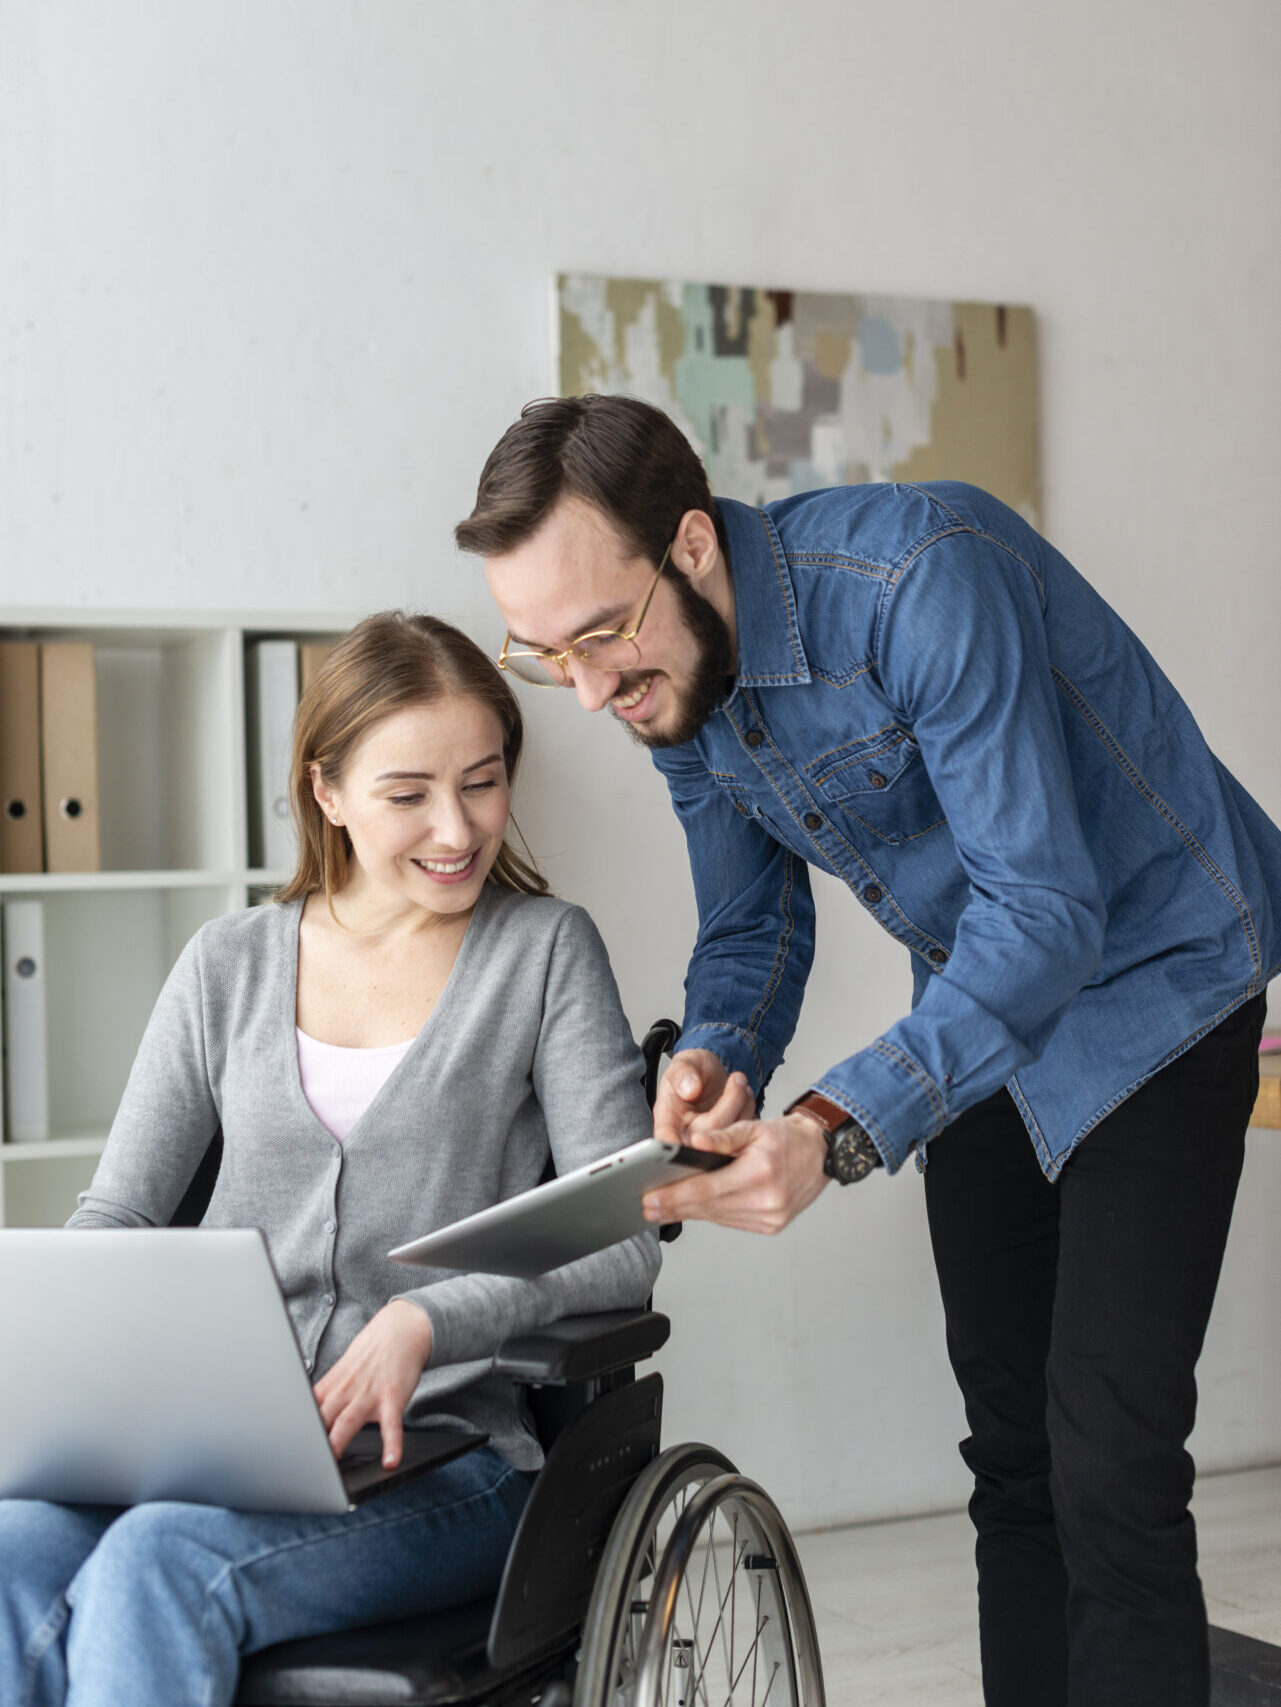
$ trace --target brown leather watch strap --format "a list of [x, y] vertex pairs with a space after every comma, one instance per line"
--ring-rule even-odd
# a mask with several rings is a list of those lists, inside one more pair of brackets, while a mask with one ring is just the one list
[[815, 1091], [810, 1091], [795, 1099], [785, 1110], [785, 1115], [801, 1109], [818, 1121], [830, 1138], [841, 1128], [850, 1124], [854, 1118], [847, 1111]]

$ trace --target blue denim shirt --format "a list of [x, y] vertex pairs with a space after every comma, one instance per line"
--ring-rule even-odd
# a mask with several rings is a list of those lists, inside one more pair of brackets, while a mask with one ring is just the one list
[[809, 864], [830, 871], [914, 959], [913, 1010], [869, 1046], [830, 1067], [814, 1085], [866, 1127], [891, 1171], [971, 1104], [1008, 1085], [1051, 1180], [1092, 1125], [1266, 982], [1277, 969], [1281, 833], [1208, 748], [1188, 708], [1137, 638], [1067, 561], [1010, 509], [972, 486], [938, 483], [849, 487], [800, 495], [757, 509], [723, 499], [737, 622], [738, 672], [733, 691], [691, 743], [654, 753], [687, 836], [701, 926], [687, 975], [684, 1048], [709, 1048], [762, 1092], [793, 1034], [814, 946]]

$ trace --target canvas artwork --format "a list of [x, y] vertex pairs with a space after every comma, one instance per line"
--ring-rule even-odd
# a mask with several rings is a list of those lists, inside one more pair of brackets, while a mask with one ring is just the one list
[[756, 504], [817, 487], [869, 481], [957, 479], [983, 486], [1039, 526], [1040, 490], [1035, 334], [1032, 310], [1024, 307], [566, 274], [556, 280], [560, 393], [625, 392], [653, 402], [677, 420], [704, 460], [714, 492]]

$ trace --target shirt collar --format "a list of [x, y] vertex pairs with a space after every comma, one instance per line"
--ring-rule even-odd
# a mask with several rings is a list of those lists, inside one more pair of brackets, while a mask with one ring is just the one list
[[790, 571], [780, 537], [767, 512], [731, 499], [716, 499], [729, 544], [731, 582], [735, 604], [737, 659], [736, 686], [805, 684], [811, 677], [797, 623], [796, 602]]

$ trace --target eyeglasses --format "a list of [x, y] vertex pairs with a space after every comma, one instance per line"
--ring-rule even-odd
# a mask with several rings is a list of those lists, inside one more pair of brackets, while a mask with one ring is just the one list
[[539, 687], [563, 687], [571, 685], [567, 664], [570, 659], [601, 671], [624, 673], [640, 663], [640, 651], [636, 641], [661, 576], [668, 561], [671, 547], [669, 542], [635, 623], [629, 631], [597, 630], [582, 634], [561, 652], [538, 648], [511, 651], [512, 638], [509, 631], [497, 661], [500, 668], [513, 674], [520, 680]]

